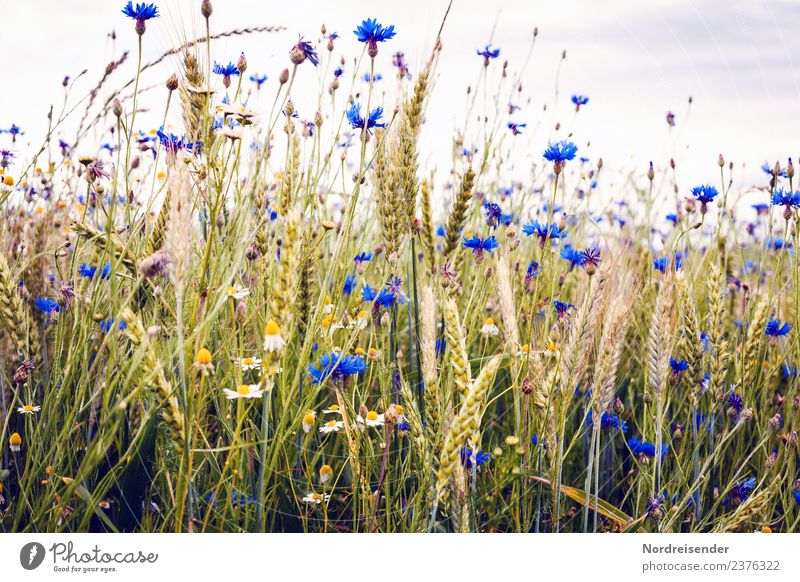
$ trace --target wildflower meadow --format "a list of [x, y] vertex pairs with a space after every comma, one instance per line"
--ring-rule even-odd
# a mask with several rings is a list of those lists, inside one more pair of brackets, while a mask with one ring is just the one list
[[[352, 15], [352, 28], [335, 31], [313, 22], [286, 44], [281, 19], [230, 30], [215, 25], [225, 2], [191, 2], [195, 26], [173, 47], [152, 31], [171, 25], [159, 3], [120, 2], [115, 28], [124, 53], [102, 70], [65, 78], [43, 136], [17, 125], [11, 110], [0, 117], [0, 532], [797, 532], [800, 527], [800, 474], [798, 470], [800, 273], [798, 267], [800, 201], [791, 154], [766, 162], [753, 183], [739, 178], [742, 162], [759, 167], [764, 159], [728, 161], [723, 154], [708, 157], [704, 181], [688, 184], [670, 155], [621, 171], [612, 151], [599, 153], [579, 126], [595, 96], [556, 91], [547, 105], [529, 104], [521, 78], [528, 63], [505, 60], [502, 34], [469, 47], [448, 45], [448, 5], [422, 59], [407, 59], [402, 28], [366, 13]], [[434, 168], [426, 156], [426, 106], [437, 89], [441, 51], [461, 51], [472, 72], [454, 112], [459, 122]], [[247, 36], [282, 55], [276, 66], [257, 68], [258, 56], [218, 51]], [[668, 133], [688, 117], [655, 110]], [[558, 123], [541, 123], [547, 106], [566, 112]], [[534, 55], [546, 32], [531, 27], [530, 52]], [[359, 51], [341, 54], [343, 38]]]

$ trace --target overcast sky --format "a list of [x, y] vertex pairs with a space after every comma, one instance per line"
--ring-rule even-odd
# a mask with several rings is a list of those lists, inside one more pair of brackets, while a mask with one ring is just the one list
[[[431, 155], [422, 164], [446, 162], [454, 128], [463, 126], [466, 87], [477, 79], [481, 63], [474, 50], [490, 41], [502, 50], [512, 72], [522, 67], [535, 25], [540, 30], [537, 45], [523, 78], [524, 94], [534, 100], [518, 116], [531, 128], [542, 122], [539, 132], [532, 129], [517, 142], [539, 155], [556, 120], [573, 129], [583, 152], [620, 167], [652, 161], [664, 165], [673, 154], [680, 159], [682, 177], [691, 183], [718, 179], [717, 155], [750, 165], [749, 180], [758, 179], [755, 169], [763, 162], [800, 155], [798, 101], [800, 85], [791, 55], [800, 54], [800, 1], [718, 0], [491, 1], [456, 0], [444, 32], [444, 45], [435, 90], [428, 107], [423, 139]], [[89, 69], [83, 93], [98, 79], [105, 64], [126, 48], [135, 56], [134, 24], [120, 13], [123, 1], [95, 0], [3, 0], [2, 69], [3, 88], [0, 92], [0, 128], [15, 123], [27, 130], [23, 139], [39, 145], [46, 128], [45, 114], [51, 103], [61, 104], [61, 78]], [[282, 33], [234, 37], [215, 43], [212, 54], [219, 60], [235, 60], [242, 50], [247, 54], [251, 70], [269, 74], [271, 83], [288, 63], [287, 52], [300, 33], [316, 40], [321, 23], [341, 35], [335, 51], [353, 57], [360, 49], [351, 32], [360, 19], [371, 17], [396, 26], [397, 36], [381, 50], [375, 70], [391, 77], [391, 53], [404, 50], [414, 73], [428, 53], [447, 0], [360, 1], [356, 0], [318, 1], [214, 0], [213, 31], [267, 24], [285, 25]], [[144, 40], [146, 61], [197, 31], [199, 0], [159, 0], [162, 17], [149, 23]], [[177, 61], [170, 60], [145, 76], [144, 85], [160, 83], [178, 67]], [[541, 106], [552, 101], [561, 52], [566, 49], [567, 57], [560, 72], [558, 103], [543, 117]], [[573, 92], [590, 96], [590, 102], [575, 119], [569, 97]], [[307, 66], [298, 79], [298, 88], [317, 87], [317, 76]], [[118, 83], [133, 76], [133, 58], [116, 78]], [[677, 127], [670, 133], [664, 117], [669, 109], [676, 114]], [[691, 114], [686, 118], [687, 97], [694, 96]], [[107, 35], [116, 29], [116, 47]]]

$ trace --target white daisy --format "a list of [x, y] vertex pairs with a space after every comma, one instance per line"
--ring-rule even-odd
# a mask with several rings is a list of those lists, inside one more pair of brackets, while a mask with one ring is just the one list
[[269, 321], [265, 329], [264, 350], [270, 352], [278, 351], [285, 346], [285, 340], [281, 337], [279, 325], [274, 321]]
[[384, 414], [379, 414], [373, 410], [369, 410], [366, 416], [366, 419], [361, 419], [363, 418], [359, 415], [356, 420], [367, 425], [367, 426], [378, 427], [384, 424]]
[[324, 501], [327, 502], [330, 498], [330, 494], [323, 494], [311, 492], [301, 499], [305, 502], [310, 503], [316, 504], [318, 505]]
[[341, 409], [340, 408], [337, 404], [331, 404], [328, 409], [323, 410], [323, 413], [330, 414], [337, 414], [341, 415], [342, 413]]
[[327, 294], [324, 301], [323, 314], [328, 314], [332, 312], [333, 308], [332, 302], [330, 296], [328, 295]]
[[493, 336], [499, 334], [499, 329], [495, 324], [493, 318], [487, 318], [483, 326], [479, 332], [484, 335], [489, 335]]
[[249, 399], [262, 397], [264, 391], [259, 384], [240, 384], [235, 391], [233, 390], [225, 389], [223, 390], [227, 398], [231, 400], [241, 398]]
[[20, 407], [17, 409], [19, 413], [32, 415], [37, 412], [41, 410], [41, 406], [26, 405]]
[[354, 319], [349, 322], [348, 327], [350, 329], [357, 329], [362, 330], [366, 328], [368, 324], [368, 319], [366, 310], [361, 310]]
[[242, 299], [250, 294], [250, 290], [242, 287], [238, 284], [225, 288], [225, 294], [228, 298], [237, 299], [237, 300]]
[[328, 421], [320, 427], [319, 431], [322, 433], [338, 432], [340, 430], [344, 427], [344, 423], [341, 421]]
[[260, 369], [262, 364], [262, 360], [258, 358], [246, 357], [236, 361], [236, 362], [242, 369], [244, 371], [258, 369]]
[[308, 433], [314, 425], [315, 421], [317, 415], [315, 411], [309, 409], [305, 415], [304, 415], [302, 423], [302, 427], [305, 433]]

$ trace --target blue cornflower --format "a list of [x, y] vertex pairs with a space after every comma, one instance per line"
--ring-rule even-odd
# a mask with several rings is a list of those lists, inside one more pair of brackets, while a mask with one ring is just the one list
[[249, 78], [250, 81], [256, 84], [258, 88], [260, 88], [262, 84], [268, 80], [268, 76], [264, 74], [262, 75], [256, 74], [252, 74]]
[[711, 347], [711, 339], [707, 332], [701, 332], [700, 336], [700, 340], [703, 351], [709, 351]]
[[534, 219], [530, 224], [523, 225], [522, 229], [525, 234], [538, 237], [543, 245], [547, 239], [559, 239], [567, 237], [567, 232], [562, 230], [555, 224], [540, 223]]
[[476, 236], [471, 238], [463, 238], [462, 245], [466, 248], [471, 249], [476, 260], [480, 262], [483, 258], [484, 251], [490, 252], [488, 253], [493, 255], [492, 251], [500, 246], [493, 235], [485, 239]]
[[786, 322], [782, 323], [778, 320], [774, 318], [771, 318], [768, 323], [766, 327], [765, 334], [774, 338], [776, 338], [787, 335], [793, 328]]
[[796, 207], [800, 206], [800, 192], [795, 192], [787, 191], [781, 188], [779, 188], [774, 191], [771, 201], [773, 205], [781, 205], [789, 207]]
[[138, 3], [134, 6], [133, 2], [129, 1], [122, 10], [123, 14], [135, 20], [136, 22], [135, 30], [140, 37], [145, 33], [145, 22], [150, 19], [158, 17], [158, 10], [155, 4], [149, 3]]
[[735, 393], [734, 389], [731, 388], [728, 395], [727, 400], [726, 398], [727, 412], [728, 416], [735, 422], [739, 421], [743, 407], [743, 400], [741, 396]]
[[408, 298], [402, 288], [402, 280], [396, 276], [390, 276], [386, 284], [386, 290], [394, 296], [400, 305], [404, 305], [408, 303]]
[[109, 278], [111, 270], [111, 264], [110, 262], [103, 265], [100, 269], [100, 275], [101, 279], [107, 280]]
[[600, 264], [602, 262], [600, 249], [596, 247], [587, 247], [582, 253], [582, 264], [586, 271], [590, 276], [594, 274], [597, 268]]
[[748, 499], [750, 495], [755, 488], [756, 484], [755, 478], [749, 477], [741, 481], [731, 489], [727, 497], [723, 502], [723, 505], [730, 505], [734, 507], [739, 505]]
[[[627, 425], [621, 417], [605, 412], [601, 415], [601, 427], [604, 431], [612, 428], [623, 432], [627, 432]], [[593, 426], [593, 420], [592, 411], [589, 409], [585, 423], [588, 426]]]
[[777, 188], [773, 194], [771, 201], [773, 205], [780, 205], [784, 206], [784, 210], [783, 217], [788, 221], [792, 215], [792, 209], [800, 207], [800, 192], [796, 192], [786, 191], [781, 188]]
[[90, 263], [82, 262], [78, 269], [78, 273], [79, 275], [88, 279], [92, 279], [97, 271], [97, 268], [89, 264]]
[[313, 378], [312, 383], [315, 384], [321, 383], [330, 378], [335, 381], [339, 381], [362, 372], [367, 369], [367, 364], [362, 357], [331, 353], [324, 353], [320, 358], [318, 366], [308, 365], [308, 372]]
[[585, 256], [583, 251], [576, 250], [570, 245], [565, 245], [561, 250], [560, 254], [561, 258], [569, 262], [570, 264], [569, 270], [572, 271], [576, 266], [581, 267], [585, 264]]
[[484, 65], [488, 67], [490, 60], [498, 58], [500, 56], [501, 52], [499, 48], [494, 48], [490, 45], [486, 45], [483, 50], [477, 49], [476, 50], [477, 55], [484, 57]]
[[362, 300], [365, 302], [371, 302], [376, 299], [377, 295], [376, 291], [367, 284], [366, 283], [362, 289]]
[[351, 294], [357, 285], [357, 278], [355, 274], [348, 274], [345, 278], [343, 289], [343, 293], [348, 295]]
[[442, 336], [436, 338], [435, 349], [436, 353], [441, 356], [446, 352], [447, 346], [446, 338]]
[[646, 517], [655, 521], [659, 521], [664, 517], [665, 513], [664, 507], [666, 503], [666, 500], [663, 495], [656, 495], [649, 497], [646, 503]]
[[678, 222], [679, 219], [677, 215], [678, 214], [672, 213], [666, 215], [666, 219], [674, 225]]
[[383, 114], [383, 108], [379, 106], [372, 110], [366, 120], [361, 114], [361, 104], [357, 103], [353, 103], [348, 109], [346, 113], [348, 121], [352, 128], [364, 130], [371, 134], [371, 129], [375, 127], [385, 128], [385, 123], [378, 123]]
[[665, 274], [667, 268], [671, 262], [669, 257], [662, 257], [654, 259], [653, 264], [653, 268]]
[[315, 67], [319, 64], [319, 57], [313, 46], [310, 42], [304, 40], [302, 36], [300, 36], [298, 41], [290, 52], [290, 59], [294, 65], [301, 65], [305, 60], [309, 60]]
[[378, 294], [375, 301], [377, 306], [382, 307], [391, 307], [394, 303], [396, 299], [395, 295], [387, 289], [382, 289]]
[[689, 365], [686, 361], [682, 360], [677, 360], [671, 357], [669, 361], [673, 374], [678, 375], [683, 372], [689, 369]]
[[372, 58], [376, 57], [378, 52], [377, 43], [386, 41], [393, 38], [396, 34], [393, 24], [385, 28], [374, 19], [366, 19], [353, 31], [359, 42], [367, 43], [367, 49], [368, 55]]
[[794, 379], [798, 377], [798, 370], [797, 366], [792, 366], [788, 363], [784, 363], [781, 368], [782, 382], [786, 383], [787, 382]]
[[766, 160], [761, 167], [761, 169], [764, 173], [774, 178], [776, 176], [785, 178], [787, 177], [787, 173], [785, 169], [781, 169], [779, 164], [777, 163], [772, 167]]
[[498, 204], [490, 202], [484, 202], [483, 206], [486, 216], [487, 225], [494, 228], [499, 224], [502, 219], [503, 215], [501, 207]]
[[764, 215], [768, 213], [770, 207], [771, 206], [765, 203], [757, 203], [750, 206], [755, 210], [756, 210], [757, 215]]
[[540, 267], [539, 263], [535, 260], [531, 260], [527, 268], [524, 280], [525, 286], [527, 291], [532, 292], [532, 280], [540, 274]]
[[587, 104], [589, 100], [588, 96], [578, 95], [572, 95], [571, 99], [572, 103], [576, 105], [576, 111], [579, 111], [580, 107]]
[[362, 78], [364, 82], [371, 82], [369, 81], [377, 82], [382, 80], [382, 74], [378, 73], [375, 74], [371, 76], [369, 72], [366, 72], [363, 76]]
[[159, 139], [161, 144], [165, 149], [168, 154], [176, 154], [183, 150], [191, 151], [199, 146], [199, 142], [196, 144], [186, 140], [185, 136], [179, 136], [175, 134], [165, 132], [163, 126], [159, 128], [156, 135]]
[[[472, 468], [472, 462], [473, 450], [469, 447], [465, 446], [461, 448], [460, 453], [461, 462], [468, 468]], [[476, 466], [482, 466], [491, 460], [491, 453], [483, 451], [478, 451], [475, 454], [475, 462]]]
[[705, 214], [708, 209], [708, 204], [712, 202], [719, 193], [715, 187], [710, 185], [702, 185], [692, 188], [691, 193], [697, 201], [701, 203], [701, 209], [700, 207], [701, 214]]
[[343, 74], [343, 68], [340, 66], [336, 68], [333, 73], [335, 78], [341, 77]]
[[60, 307], [57, 302], [49, 298], [44, 298], [40, 297], [35, 299], [34, 303], [37, 309], [44, 313], [49, 314], [60, 311]]
[[[633, 455], [643, 455], [651, 458], [656, 456], [656, 446], [652, 443], [641, 440], [633, 436], [627, 443]], [[662, 445], [660, 456], [663, 458], [668, 452], [668, 445]]]
[[554, 166], [554, 171], [557, 175], [560, 173], [567, 161], [573, 160], [577, 152], [577, 146], [572, 142], [564, 140], [549, 143], [546, 149], [543, 153], [543, 157], [547, 160], [553, 162]]
[[691, 193], [699, 202], [704, 203], [709, 203], [713, 201], [718, 194], [718, 190], [714, 186], [708, 185], [700, 185], [692, 188]]
[[[117, 320], [113, 317], [107, 319], [100, 322], [100, 326], [103, 331], [107, 333], [113, 329], [115, 321]], [[117, 325], [117, 327], [120, 331], [124, 331], [127, 327], [125, 320], [120, 320]]]
[[223, 84], [226, 88], [230, 86], [231, 76], [240, 76], [240, 71], [234, 63], [230, 62], [226, 65], [223, 65], [215, 61], [213, 67], [213, 73], [223, 77]]
[[558, 300], [554, 300], [553, 303], [554, 308], [559, 318], [564, 317], [568, 315], [570, 309], [574, 309], [576, 307], [572, 304], [569, 304]]
[[365, 262], [369, 262], [373, 257], [373, 254], [370, 252], [362, 252], [354, 258], [354, 262], [358, 265]]
[[521, 129], [526, 127], [526, 123], [508, 122], [507, 125], [510, 130], [511, 130], [513, 135], [518, 135], [522, 133]]

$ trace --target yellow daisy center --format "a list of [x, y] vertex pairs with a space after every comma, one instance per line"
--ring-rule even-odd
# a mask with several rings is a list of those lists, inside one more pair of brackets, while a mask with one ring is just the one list
[[212, 361], [212, 356], [209, 350], [205, 348], [203, 348], [198, 351], [196, 359], [196, 363], [202, 365], [209, 365]]
[[336, 404], [334, 404], [329, 407], [329, 410], [333, 411], [337, 411], [339, 410], [339, 406]]
[[25, 405], [24, 408], [25, 411], [28, 412], [33, 412], [34, 408], [32, 405]]
[[404, 408], [400, 405], [398, 404], [394, 406], [398, 414], [403, 415], [404, 413]]
[[490, 325], [488, 326], [494, 325], [494, 321], [493, 318], [487, 318], [485, 321], [485, 325]]
[[9, 443], [14, 446], [18, 446], [22, 443], [22, 439], [20, 435], [16, 432], [11, 435], [9, 439]]
[[358, 319], [362, 319], [366, 318], [367, 314], [365, 310], [360, 310], [357, 315]]
[[328, 421], [326, 424], [327, 427], [331, 427], [332, 428], [336, 426], [336, 421]]
[[250, 366], [253, 365], [253, 358], [247, 357], [243, 359], [243, 364], [246, 365]]
[[280, 328], [276, 321], [269, 321], [266, 327], [266, 335], [271, 336], [276, 336], [280, 334]]
[[306, 414], [303, 418], [303, 423], [307, 425], [313, 425], [315, 420], [314, 416], [310, 414]]
[[332, 301], [329, 295], [326, 295], [324, 303], [326, 304], [324, 305], [330, 305]]
[[244, 384], [237, 386], [237, 393], [241, 395], [246, 395], [250, 394], [250, 389], [249, 385]]
[[329, 465], [323, 465], [320, 469], [320, 474], [323, 475], [332, 475], [333, 473], [332, 467]]
[[375, 421], [378, 420], [378, 415], [376, 411], [369, 411], [367, 414], [367, 420], [371, 421]]
[[362, 355], [365, 353], [363, 348], [359, 347], [357, 349], [356, 347], [355, 354], [358, 355]]
[[225, 292], [228, 297], [233, 297], [237, 292], [236, 288], [234, 287], [228, 287]]

